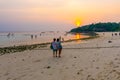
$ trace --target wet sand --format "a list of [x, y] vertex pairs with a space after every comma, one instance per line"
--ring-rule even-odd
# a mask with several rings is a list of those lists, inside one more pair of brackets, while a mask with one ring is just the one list
[[[44, 50], [38, 49], [29, 51], [13, 53], [14, 54], [7, 54], [0, 56], [0, 80], [120, 80], [120, 36], [116, 36], [112, 37], [111, 35], [107, 36], [105, 36], [109, 34], [101, 35], [103, 34], [99, 34], [102, 36], [99, 38], [97, 38], [93, 40], [88, 40], [84, 41], [84, 43], [73, 44], [65, 45], [62, 53], [62, 57], [60, 58], [53, 58], [52, 55], [52, 51], [49, 49], [42, 49]], [[107, 42], [109, 41], [113, 41], [111, 43]]]

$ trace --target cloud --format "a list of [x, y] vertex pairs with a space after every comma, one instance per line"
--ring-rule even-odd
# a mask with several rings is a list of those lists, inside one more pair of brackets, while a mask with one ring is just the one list
[[59, 7], [63, 6], [69, 1], [71, 0], [0, 0], [0, 8], [3, 9], [9, 9], [13, 8], [11, 9], [20, 8], [30, 8], [33, 7], [31, 8], [36, 7], [48, 7], [46, 8], [55, 7]]

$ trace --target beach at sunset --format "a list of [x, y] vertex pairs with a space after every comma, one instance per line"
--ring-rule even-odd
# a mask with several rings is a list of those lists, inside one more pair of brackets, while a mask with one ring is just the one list
[[[88, 40], [78, 42], [80, 43], [75, 44], [76, 42], [69, 44], [63, 46], [63, 51], [61, 57], [62, 58], [53, 58], [52, 53], [52, 52], [49, 47], [50, 46], [40, 49], [36, 49], [29, 51], [19, 52], [11, 54], [7, 54], [0, 56], [0, 79], [3, 80], [47, 80], [91, 80], [119, 80], [120, 78], [120, 53], [119, 55], [120, 49], [120, 36], [112, 36], [112, 33], [104, 33], [99, 33], [100, 37], [99, 38]], [[111, 43], [108, 42], [111, 41]]]
[[0, 0], [0, 80], [120, 80], [120, 0]]

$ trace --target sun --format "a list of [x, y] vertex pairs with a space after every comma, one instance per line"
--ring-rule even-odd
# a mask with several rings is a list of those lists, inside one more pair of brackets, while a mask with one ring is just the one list
[[81, 22], [78, 18], [75, 23], [78, 28], [79, 26], [80, 28]]
[[76, 24], [77, 27], [80, 26], [80, 21], [77, 21]]

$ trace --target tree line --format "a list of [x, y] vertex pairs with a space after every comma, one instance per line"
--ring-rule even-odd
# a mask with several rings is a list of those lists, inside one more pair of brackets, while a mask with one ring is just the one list
[[70, 32], [75, 32], [79, 33], [80, 32], [84, 33], [89, 32], [111, 32], [120, 31], [120, 21], [119, 23], [113, 22], [109, 22], [107, 23], [98, 23], [92, 24], [81, 26], [77, 28], [72, 29]]

